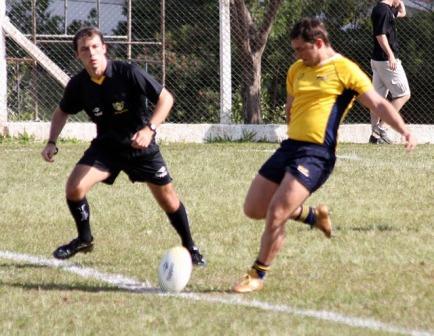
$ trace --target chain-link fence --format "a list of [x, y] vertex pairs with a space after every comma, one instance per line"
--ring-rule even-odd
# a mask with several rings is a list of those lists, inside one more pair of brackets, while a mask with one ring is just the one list
[[[336, 50], [356, 61], [367, 73], [371, 73], [369, 62], [372, 46], [372, 32], [370, 13], [376, 1], [344, 0], [317, 1], [309, 0], [219, 0], [199, 1], [153, 0], [6, 0], [6, 14], [14, 25], [33, 42], [70, 77], [81, 68], [74, 56], [71, 44], [73, 34], [83, 25], [97, 25], [106, 36], [111, 58], [135, 61], [162, 82], [177, 98], [169, 121], [183, 123], [220, 123], [222, 103], [231, 107], [230, 120], [235, 123], [284, 123], [285, 81], [288, 67], [295, 59], [290, 45], [289, 30], [300, 17], [317, 15], [325, 21]], [[410, 83], [412, 97], [401, 111], [408, 123], [434, 124], [433, 69], [431, 54], [434, 43], [434, 1], [420, 0], [405, 1], [408, 15], [397, 22], [401, 50], [400, 55]], [[49, 120], [62, 95], [63, 86], [20, 46], [10, 36], [6, 35], [8, 104], [8, 120]], [[230, 40], [220, 40], [221, 26], [219, 20], [222, 3], [227, 3], [230, 14]], [[229, 96], [230, 103], [221, 99], [221, 70], [225, 62], [230, 62]], [[346, 122], [353, 123], [369, 123], [369, 112], [356, 105]], [[221, 48], [229, 51], [229, 60], [221, 57]], [[73, 117], [77, 120], [87, 120], [84, 113]]]

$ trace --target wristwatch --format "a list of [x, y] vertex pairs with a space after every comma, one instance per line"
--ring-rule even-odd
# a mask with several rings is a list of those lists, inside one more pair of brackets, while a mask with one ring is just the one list
[[148, 126], [155, 134], [157, 130], [157, 126], [154, 124], [150, 122], [148, 122], [147, 124], [147, 128]]

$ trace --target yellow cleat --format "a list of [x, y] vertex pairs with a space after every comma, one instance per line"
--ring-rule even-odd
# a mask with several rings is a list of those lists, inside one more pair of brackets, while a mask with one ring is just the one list
[[332, 234], [332, 225], [329, 214], [329, 210], [327, 206], [322, 204], [320, 204], [315, 208], [316, 216], [316, 220], [314, 224], [314, 227], [322, 231], [327, 238], [331, 238]]
[[252, 269], [246, 274], [233, 286], [232, 291], [238, 293], [247, 293], [261, 290], [264, 286], [264, 280], [260, 278], [259, 277], [256, 271], [257, 270]]

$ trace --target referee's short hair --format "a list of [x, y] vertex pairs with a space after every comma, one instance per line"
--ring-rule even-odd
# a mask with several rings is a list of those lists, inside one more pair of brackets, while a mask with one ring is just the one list
[[104, 37], [101, 31], [96, 27], [92, 26], [87, 26], [89, 27], [84, 27], [79, 30], [78, 31], [75, 35], [73, 39], [73, 45], [74, 51], [78, 52], [78, 42], [81, 38], [86, 37], [91, 37], [94, 35], [96, 35], [100, 37], [102, 43], [105, 44]]
[[330, 43], [327, 30], [323, 22], [317, 18], [311, 18], [307, 17], [302, 19], [294, 25], [290, 33], [290, 39], [293, 40], [297, 38], [302, 38], [305, 42], [314, 43], [316, 39], [320, 38], [324, 41], [325, 45], [329, 45]]

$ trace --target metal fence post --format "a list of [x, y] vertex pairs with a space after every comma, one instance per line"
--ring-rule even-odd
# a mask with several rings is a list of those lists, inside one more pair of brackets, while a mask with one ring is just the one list
[[231, 122], [232, 99], [231, 70], [231, 44], [230, 21], [230, 0], [220, 0], [219, 5], [220, 54], [220, 124], [230, 124]]
[[5, 19], [6, 5], [4, 1], [0, 1], [0, 78], [6, 79], [0, 81], [0, 123], [7, 121], [7, 78], [6, 53], [5, 34], [3, 28], [3, 23]]

